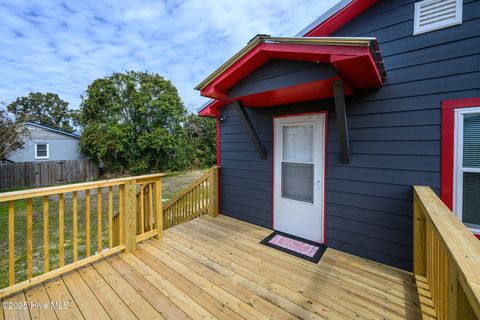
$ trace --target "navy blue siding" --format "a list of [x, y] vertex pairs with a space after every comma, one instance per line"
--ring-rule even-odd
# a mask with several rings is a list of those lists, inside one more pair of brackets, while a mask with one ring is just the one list
[[329, 64], [304, 61], [272, 59], [243, 79], [233, 88], [228, 93], [229, 97], [233, 98], [277, 89], [282, 87], [291, 86], [334, 77], [337, 75], [337, 70]]
[[464, 1], [463, 24], [412, 37], [414, 1], [404, 0], [382, 1], [337, 31], [333, 36], [374, 36], [378, 38], [386, 66], [387, 78], [382, 89], [366, 92], [347, 98], [351, 159], [350, 164], [342, 164], [339, 160], [338, 133], [331, 99], [265, 109], [247, 109], [267, 153], [268, 159], [261, 162], [233, 107], [224, 107], [222, 113], [227, 119], [221, 123], [221, 209], [222, 213], [267, 227], [272, 227], [272, 117], [277, 114], [329, 109], [326, 180], [327, 196], [327, 239], [329, 246], [407, 270], [412, 269], [412, 184], [430, 185], [438, 194], [440, 189], [441, 100], [480, 97], [480, 1]]

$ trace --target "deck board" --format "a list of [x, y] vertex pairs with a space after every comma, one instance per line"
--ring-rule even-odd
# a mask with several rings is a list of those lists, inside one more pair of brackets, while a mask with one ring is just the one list
[[327, 250], [319, 263], [315, 264], [259, 244], [272, 231], [224, 216], [213, 218], [205, 216], [164, 231], [163, 239], [152, 239], [139, 243], [135, 252], [130, 254], [120, 253], [9, 297], [4, 301], [69, 302], [69, 308], [58, 310], [26, 310], [14, 312], [10, 310], [0, 310], [0, 319], [47, 319], [58, 318], [65, 319], [224, 319], [236, 320], [259, 319], [420, 319], [418, 294], [410, 273], [331, 249]]
[[92, 319], [96, 318], [101, 319], [108, 319], [109, 317], [107, 313], [99, 301], [98, 301], [93, 293], [78, 272], [79, 271], [74, 271], [62, 276], [62, 278], [72, 296], [80, 310], [83, 316], [87, 319]]

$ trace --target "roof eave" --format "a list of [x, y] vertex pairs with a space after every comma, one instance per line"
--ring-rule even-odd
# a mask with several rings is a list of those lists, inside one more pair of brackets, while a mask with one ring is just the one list
[[27, 125], [31, 125], [34, 126], [47, 130], [60, 134], [66, 135], [71, 137], [79, 139], [80, 137], [80, 135], [75, 134], [66, 132], [61, 130], [56, 129], [46, 126], [32, 122], [28, 121], [23, 124]]
[[[280, 44], [293, 44], [316, 45], [358, 46], [362, 46], [374, 48], [378, 47], [376, 38], [372, 37], [279, 37], [257, 36], [236, 54], [228, 60], [195, 87], [195, 90], [201, 91], [217, 78], [221, 74], [233, 65], [254, 48], [260, 44], [264, 43], [273, 44], [277, 43]], [[375, 54], [378, 50], [372, 50]]]

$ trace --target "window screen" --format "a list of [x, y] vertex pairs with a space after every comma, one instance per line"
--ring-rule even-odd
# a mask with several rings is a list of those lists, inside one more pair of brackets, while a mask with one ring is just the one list
[[302, 201], [313, 203], [313, 191], [314, 187], [313, 180], [314, 167], [313, 164], [294, 163], [282, 162], [282, 197], [285, 198]]
[[283, 127], [283, 158], [281, 170], [282, 170], [282, 197], [295, 200], [313, 203], [314, 185], [313, 142], [313, 124], [302, 124], [298, 125], [287, 125]]
[[463, 115], [463, 161], [458, 161], [463, 164], [460, 174], [463, 174], [462, 197], [461, 202], [462, 220], [468, 227], [480, 228], [480, 149], [480, 113], [467, 113]]
[[463, 153], [463, 166], [470, 168], [480, 168], [480, 114], [477, 113], [473, 114], [464, 114], [464, 130]]
[[37, 144], [36, 153], [37, 153], [36, 156], [39, 157], [47, 157], [47, 145], [45, 144]]
[[475, 227], [480, 227], [480, 173], [475, 173], [465, 172], [463, 182], [463, 194], [462, 215], [462, 219], [465, 224]]

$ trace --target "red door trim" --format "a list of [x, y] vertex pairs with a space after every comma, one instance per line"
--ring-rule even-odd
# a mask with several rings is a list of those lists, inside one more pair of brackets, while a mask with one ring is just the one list
[[[442, 116], [441, 147], [441, 198], [447, 207], [453, 210], [453, 190], [454, 168], [454, 149], [455, 143], [454, 139], [455, 121], [455, 110], [461, 108], [477, 107], [480, 106], [480, 98], [465, 98], [467, 99], [447, 100], [443, 100], [441, 107]], [[475, 235], [480, 239], [480, 234]]]
[[278, 118], [287, 117], [302, 116], [316, 114], [324, 114], [325, 116], [324, 139], [325, 137], [324, 152], [324, 173], [323, 177], [324, 181], [324, 190], [323, 201], [324, 199], [323, 209], [324, 219], [323, 242], [325, 245], [327, 241], [326, 238], [326, 176], [327, 168], [326, 164], [327, 158], [328, 129], [328, 110], [321, 110], [319, 111], [305, 112], [299, 113], [295, 113], [276, 115], [272, 117], [272, 180], [272, 229], [274, 229], [274, 192], [275, 174], [274, 159], [275, 161], [274, 153], [275, 147], [274, 143], [275, 139], [275, 119]]

